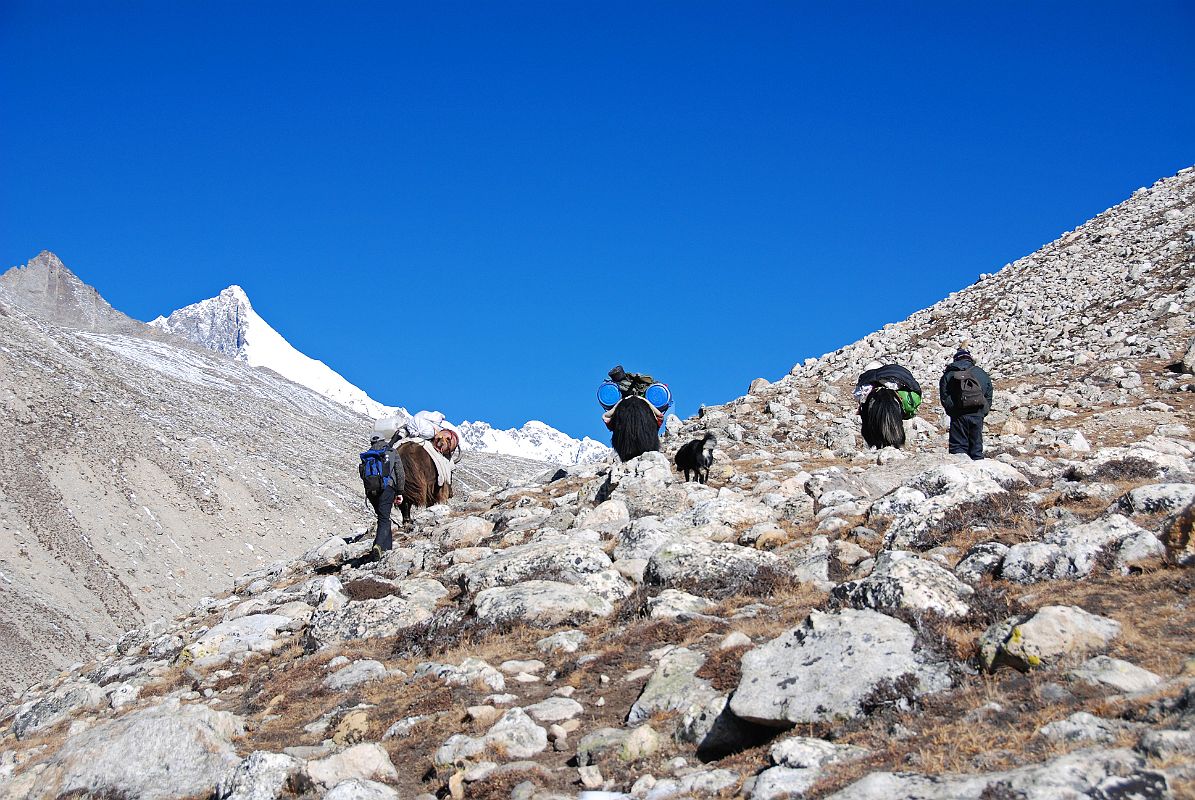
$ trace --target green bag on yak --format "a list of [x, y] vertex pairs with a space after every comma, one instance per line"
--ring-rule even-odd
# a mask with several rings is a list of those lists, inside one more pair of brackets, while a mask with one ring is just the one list
[[902, 418], [906, 420], [913, 418], [917, 413], [922, 402], [922, 398], [921, 394], [913, 391], [897, 390], [896, 392], [901, 404]]

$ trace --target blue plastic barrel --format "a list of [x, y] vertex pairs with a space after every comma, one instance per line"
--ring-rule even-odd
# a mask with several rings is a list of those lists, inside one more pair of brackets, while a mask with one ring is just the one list
[[613, 408], [621, 399], [621, 393], [617, 385], [611, 381], [605, 381], [598, 387], [597, 396], [600, 405], [607, 411]]
[[665, 411], [671, 406], [672, 402], [671, 393], [666, 384], [656, 383], [650, 386], [645, 393], [645, 397], [649, 403], [661, 412]]

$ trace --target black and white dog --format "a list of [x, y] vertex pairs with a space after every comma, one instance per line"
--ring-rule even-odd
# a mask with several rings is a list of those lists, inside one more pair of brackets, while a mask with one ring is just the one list
[[716, 439], [713, 433], [707, 432], [702, 439], [695, 439], [682, 446], [678, 451], [675, 457], [675, 463], [679, 471], [684, 473], [686, 481], [690, 480], [690, 473], [693, 472], [698, 482], [704, 484], [708, 481], [709, 469], [713, 462]]

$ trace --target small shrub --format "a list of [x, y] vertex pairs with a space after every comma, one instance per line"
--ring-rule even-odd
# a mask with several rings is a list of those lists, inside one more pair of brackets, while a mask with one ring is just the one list
[[647, 604], [653, 595], [648, 590], [647, 588], [640, 583], [630, 595], [619, 603], [610, 619], [613, 625], [620, 627], [624, 627], [648, 616]]
[[393, 595], [396, 591], [393, 586], [368, 578], [364, 578], [350, 582], [344, 586], [345, 591], [351, 601], [360, 601], [377, 599]]
[[1013, 598], [1003, 586], [984, 581], [974, 586], [974, 593], [966, 600], [971, 611], [963, 621], [982, 629], [1013, 616], [1023, 613], [1024, 609], [1020, 602]]
[[1023, 526], [1037, 522], [1037, 509], [1015, 493], [1006, 491], [977, 500], [961, 503], [947, 510], [938, 523], [923, 535], [917, 544], [923, 549], [930, 549], [951, 543], [958, 534], [966, 534], [979, 527], [993, 531]]
[[919, 680], [913, 673], [905, 673], [894, 679], [882, 679], [860, 702], [861, 710], [868, 716], [883, 712], [908, 710], [916, 705], [916, 692], [920, 684]]
[[696, 673], [696, 677], [706, 679], [716, 691], [723, 692], [734, 690], [738, 687], [741, 679], [741, 657], [751, 647], [745, 645], [723, 650], [718, 650], [710, 654], [703, 665]]
[[453, 606], [439, 609], [429, 620], [402, 630], [393, 638], [392, 655], [401, 658], [413, 658], [428, 657], [465, 645], [475, 645], [492, 636], [499, 636], [510, 632], [515, 626], [515, 620], [498, 621], [494, 623], [485, 622], [475, 617], [467, 617], [467, 609], [460, 606]]
[[978, 800], [1027, 800], [1027, 795], [1022, 791], [1014, 789], [1008, 782], [1002, 781], [998, 781], [985, 787]]
[[[1088, 480], [1118, 481], [1137, 480], [1155, 478], [1160, 472], [1160, 468], [1148, 460], [1138, 457], [1127, 457], [1118, 459], [1108, 460], [1086, 475]], [[1078, 467], [1072, 466], [1063, 473], [1064, 480], [1075, 481], [1084, 480], [1084, 472]]]

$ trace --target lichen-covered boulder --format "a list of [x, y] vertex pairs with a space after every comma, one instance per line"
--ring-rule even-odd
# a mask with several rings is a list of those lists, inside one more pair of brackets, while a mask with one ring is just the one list
[[316, 612], [306, 633], [305, 644], [309, 651], [325, 647], [337, 642], [394, 636], [402, 631], [420, 624], [431, 618], [432, 614], [425, 604], [393, 595], [375, 599], [352, 602], [340, 609]]
[[980, 661], [989, 672], [1005, 665], [1024, 670], [1054, 662], [1063, 658], [1082, 655], [1105, 646], [1120, 633], [1120, 625], [1116, 621], [1089, 613], [1080, 608], [1072, 606], [1045, 606], [1033, 614], [1009, 619], [989, 627], [980, 639]]
[[748, 585], [762, 568], [781, 569], [781, 561], [776, 555], [730, 543], [688, 539], [676, 539], [660, 547], [649, 559], [644, 578], [646, 584], [684, 589], [695, 592], [708, 589], [712, 595], [721, 590]]
[[447, 575], [451, 578], [461, 577], [470, 593], [496, 587], [511, 586], [529, 580], [549, 580], [567, 583], [578, 583], [591, 574], [610, 569], [612, 562], [605, 552], [595, 545], [564, 537], [552, 537], [548, 539], [507, 548], [477, 562], [454, 567]]
[[694, 650], [678, 647], [664, 655], [628, 714], [627, 724], [633, 725], [645, 721], [660, 712], [681, 711], [699, 700], [698, 695], [716, 695], [706, 680], [696, 677], [696, 673], [706, 661], [705, 656]]
[[784, 633], [764, 645], [747, 652], [742, 659], [742, 677], [729, 705], [734, 714], [749, 721], [776, 727], [858, 717], [864, 700], [884, 682], [894, 687], [900, 681], [902, 691], [915, 695], [941, 690], [951, 685], [946, 666], [928, 659], [925, 653], [915, 647], [916, 634], [907, 624], [874, 611], [847, 609], [833, 613], [812, 612], [803, 624]]
[[962, 617], [969, 613], [968, 598], [974, 594], [974, 589], [962, 582], [944, 567], [905, 551], [883, 551], [877, 558], [872, 573], [862, 580], [846, 582], [834, 588], [832, 595], [855, 607], [884, 611], [905, 609], [915, 611], [931, 611], [947, 617]]
[[609, 616], [615, 608], [611, 602], [577, 586], [554, 581], [531, 580], [513, 586], [492, 588], [480, 591], [474, 599], [473, 610], [477, 617], [491, 624], [522, 622], [533, 627], [547, 628], [569, 624], [581, 624], [595, 617]]
[[179, 797], [210, 796], [241, 760], [230, 740], [244, 734], [244, 722], [233, 714], [213, 710], [201, 705], [182, 705], [175, 699], [100, 724], [68, 740], [48, 762], [30, 798], [40, 799], [75, 795], [142, 798], [146, 800], [165, 800]]

